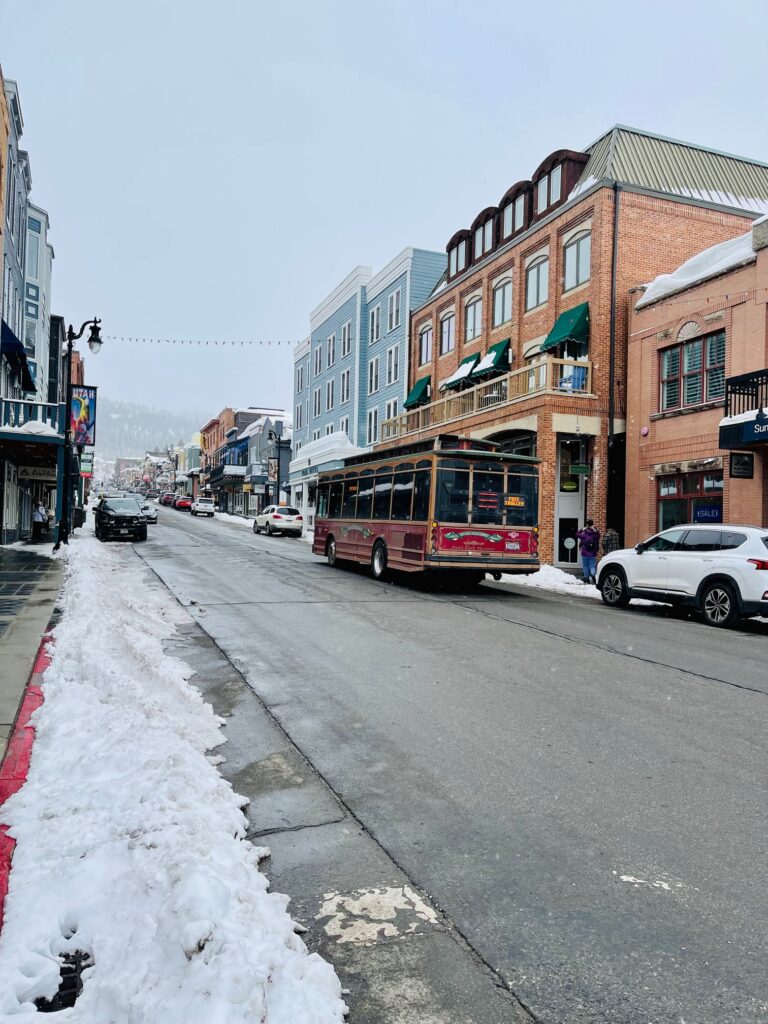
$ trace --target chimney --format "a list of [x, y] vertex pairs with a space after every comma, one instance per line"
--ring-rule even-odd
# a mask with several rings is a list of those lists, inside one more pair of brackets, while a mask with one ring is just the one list
[[752, 227], [752, 247], [755, 252], [768, 247], [768, 213], [754, 221]]

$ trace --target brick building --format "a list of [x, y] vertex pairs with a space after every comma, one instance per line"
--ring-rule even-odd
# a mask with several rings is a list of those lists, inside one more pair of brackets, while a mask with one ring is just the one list
[[690, 522], [726, 522], [761, 526], [768, 524], [768, 413], [759, 413], [768, 406], [768, 220], [762, 218], [746, 234], [708, 249], [629, 297], [636, 302], [631, 316], [628, 348], [629, 382], [627, 430], [626, 542], [633, 544], [660, 529]]
[[768, 166], [616, 125], [584, 151], [559, 150], [547, 157], [529, 178], [510, 187], [496, 205], [485, 208], [467, 228], [454, 233], [447, 246], [448, 269], [441, 283], [411, 316], [407, 411], [383, 424], [380, 444], [404, 443], [446, 431], [499, 440], [509, 449], [541, 458], [540, 545], [542, 559], [567, 568], [578, 561], [572, 534], [591, 515], [602, 530], [608, 523], [621, 525], [624, 517], [626, 354], [629, 288], [674, 268], [704, 247], [743, 233], [753, 218], [768, 209]]

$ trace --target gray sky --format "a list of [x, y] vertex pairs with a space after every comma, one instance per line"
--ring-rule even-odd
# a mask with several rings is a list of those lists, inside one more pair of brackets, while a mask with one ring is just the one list
[[[0, 57], [5, 75], [18, 81], [33, 179], [33, 201], [49, 210], [55, 252], [52, 310], [77, 323], [99, 314], [107, 335], [218, 339], [296, 339], [307, 335], [309, 310], [357, 263], [380, 267], [406, 245], [443, 249], [449, 237], [557, 148], [584, 148], [615, 121], [756, 158], [768, 160], [767, 77], [759, 41], [764, 38], [766, 2], [648, 2], [632, 7], [617, 3], [390, 0], [276, 3], [197, 0], [33, 0], [0, 0]], [[144, 346], [115, 341], [87, 360], [87, 378], [112, 397], [213, 414], [226, 404], [291, 405], [291, 348]]]

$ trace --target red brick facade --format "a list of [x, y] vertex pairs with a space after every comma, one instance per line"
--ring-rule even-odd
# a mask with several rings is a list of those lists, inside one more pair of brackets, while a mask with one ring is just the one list
[[[700, 471], [723, 472], [722, 522], [768, 525], [768, 444], [754, 450], [754, 479], [730, 479], [729, 474], [729, 451], [719, 448], [719, 423], [724, 414], [724, 401], [711, 402], [664, 412], [661, 405], [660, 353], [682, 339], [691, 340], [725, 330], [725, 378], [768, 368], [768, 247], [757, 250], [755, 261], [631, 313], [628, 351], [630, 388], [627, 419], [626, 542], [633, 544], [659, 530], [659, 478]], [[629, 296], [631, 306], [639, 300], [641, 293], [635, 292]]]

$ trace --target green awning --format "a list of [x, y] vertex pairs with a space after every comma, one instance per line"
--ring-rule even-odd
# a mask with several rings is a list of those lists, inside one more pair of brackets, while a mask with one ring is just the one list
[[510, 337], [491, 346], [481, 360], [474, 368], [471, 375], [473, 379], [482, 378], [491, 373], [496, 373], [509, 369], [509, 353]]
[[584, 303], [560, 314], [552, 330], [540, 347], [541, 353], [552, 349], [562, 343], [569, 340], [587, 343], [589, 336], [589, 303]]
[[428, 375], [417, 380], [403, 403], [404, 409], [410, 409], [425, 403], [429, 398], [429, 390], [431, 377]]
[[464, 358], [459, 365], [456, 371], [440, 385], [440, 390], [450, 390], [459, 387], [462, 383], [468, 379], [473, 369], [479, 358], [479, 354], [474, 354]]

